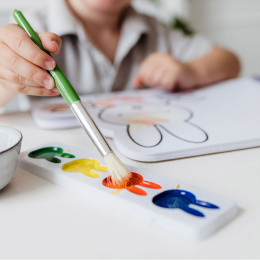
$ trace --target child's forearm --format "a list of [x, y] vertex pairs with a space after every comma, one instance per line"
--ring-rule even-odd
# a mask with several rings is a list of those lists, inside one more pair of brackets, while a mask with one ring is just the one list
[[237, 77], [240, 71], [240, 63], [237, 57], [232, 53], [226, 50], [219, 47], [215, 47], [211, 52], [200, 58], [187, 63], [192, 69], [195, 73], [196, 77], [196, 86], [202, 86], [207, 85], [224, 80], [232, 78]]
[[7, 91], [5, 87], [4, 89], [0, 84], [0, 107], [4, 107], [12, 98], [16, 96], [16, 93], [11, 91]]

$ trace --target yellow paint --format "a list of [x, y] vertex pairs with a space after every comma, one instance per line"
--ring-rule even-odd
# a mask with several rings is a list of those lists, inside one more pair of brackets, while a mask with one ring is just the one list
[[101, 166], [99, 161], [98, 161], [95, 159], [78, 159], [65, 164], [62, 166], [62, 170], [63, 170], [67, 172], [80, 172], [87, 176], [94, 178], [99, 178], [100, 176], [100, 174], [95, 171], [99, 171], [108, 172], [107, 167], [105, 166]]
[[110, 193], [113, 195], [116, 195], [120, 193], [122, 189], [116, 189], [114, 191], [113, 189]]
[[71, 149], [68, 149], [67, 153], [70, 153], [71, 151]]

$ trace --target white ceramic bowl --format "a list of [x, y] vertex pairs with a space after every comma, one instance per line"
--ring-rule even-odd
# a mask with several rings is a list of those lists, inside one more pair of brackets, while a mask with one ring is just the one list
[[4, 187], [10, 182], [14, 175], [16, 168], [21, 147], [22, 137], [22, 133], [17, 130], [13, 128], [5, 126], [0, 126], [0, 190]]

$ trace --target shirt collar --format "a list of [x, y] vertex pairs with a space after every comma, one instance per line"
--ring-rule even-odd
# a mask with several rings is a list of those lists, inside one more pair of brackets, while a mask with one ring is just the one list
[[128, 29], [132, 29], [129, 31], [132, 31], [139, 35], [148, 33], [150, 32], [150, 28], [146, 19], [146, 15], [142, 15], [135, 11], [136, 10], [132, 7], [128, 7], [130, 8], [127, 11], [126, 16], [122, 25], [122, 33], [126, 33], [129, 32]]
[[[50, 2], [47, 19], [48, 29], [51, 32], [53, 32], [60, 36], [71, 35], [76, 35], [80, 41], [90, 44], [87, 40], [88, 38], [83, 27], [81, 23], [73, 14], [69, 8], [65, 0], [55, 0]], [[137, 44], [140, 39], [142, 35], [151, 33], [151, 29], [147, 20], [146, 16], [142, 15], [135, 11], [133, 7], [129, 7], [126, 11], [125, 17], [121, 29], [121, 33], [119, 42], [115, 58], [115, 65], [118, 67], [124, 58], [133, 47]]]
[[[49, 31], [53, 32], [61, 36], [72, 34], [76, 35], [82, 32], [83, 27], [81, 23], [73, 14], [69, 8], [65, 0], [54, 0], [56, 1], [51, 1], [48, 10], [48, 16], [47, 20], [48, 26]], [[122, 33], [129, 33], [134, 31], [136, 35], [140, 35], [144, 33], [149, 33], [149, 27], [144, 17], [138, 13], [131, 7], [127, 11], [126, 18], [122, 26]]]
[[54, 1], [49, 1], [49, 6], [48, 11], [47, 22], [49, 31], [57, 34], [60, 36], [62, 36], [70, 34], [78, 35], [82, 30], [82, 26], [81, 24], [73, 14], [69, 8], [65, 0], [56, 0]]
[[119, 41], [117, 50], [115, 58], [115, 65], [118, 66], [133, 47], [137, 44], [143, 34], [144, 35], [148, 34], [151, 32], [151, 28], [150, 28], [145, 16], [140, 14], [133, 9], [135, 8], [130, 7], [127, 11], [126, 16], [123, 22], [121, 30], [120, 41]]

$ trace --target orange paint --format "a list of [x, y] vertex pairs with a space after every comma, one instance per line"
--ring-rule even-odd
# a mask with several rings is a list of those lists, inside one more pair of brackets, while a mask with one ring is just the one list
[[148, 116], [141, 118], [135, 118], [131, 120], [131, 123], [136, 124], [141, 124], [149, 126], [152, 126], [156, 124], [157, 123], [164, 122], [168, 122], [168, 120], [160, 118], [153, 117], [149, 116]]
[[98, 161], [94, 159], [78, 159], [65, 164], [62, 166], [62, 170], [66, 171], [67, 172], [80, 172], [87, 176], [94, 178], [98, 178], [101, 176], [95, 171], [101, 171], [106, 172], [108, 171], [106, 166], [101, 166], [99, 161]]
[[180, 185], [177, 185], [176, 189], [179, 189], [180, 187]]
[[96, 101], [95, 104], [95, 105], [100, 107], [109, 108], [114, 107], [114, 103], [118, 101], [129, 102], [140, 102], [140, 103], [144, 101], [142, 97], [110, 97], [108, 98]]
[[108, 177], [103, 180], [103, 185], [109, 188], [118, 189], [126, 189], [129, 191], [138, 195], [144, 196], [147, 195], [146, 191], [143, 190], [135, 186], [137, 185], [153, 189], [161, 189], [161, 186], [155, 183], [143, 180], [143, 178], [141, 175], [131, 171], [132, 175], [128, 182], [123, 185], [125, 186], [119, 186], [113, 183], [110, 175], [109, 177]]
[[69, 111], [70, 109], [69, 105], [65, 104], [53, 104], [55, 105], [50, 105], [46, 107], [45, 107], [43, 111], [46, 112], [51, 113], [62, 112], [66, 110]]

